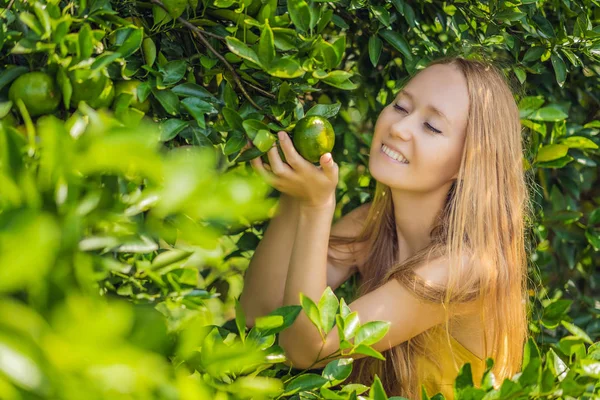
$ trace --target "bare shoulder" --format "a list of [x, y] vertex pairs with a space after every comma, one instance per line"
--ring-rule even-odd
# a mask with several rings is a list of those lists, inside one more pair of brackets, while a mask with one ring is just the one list
[[[361, 231], [366, 221], [371, 204], [372, 203], [365, 203], [344, 215], [333, 224], [330, 233], [333, 235], [343, 237], [356, 237]], [[339, 257], [351, 250], [338, 245], [334, 248], [330, 245], [329, 253], [335, 257]], [[353, 252], [360, 252], [360, 248], [353, 248]]]
[[362, 228], [372, 203], [370, 202], [361, 205], [341, 217], [332, 225], [331, 233], [340, 236], [354, 236], [358, 234]]
[[[414, 271], [418, 276], [431, 283], [437, 285], [447, 285], [449, 281], [451, 264], [449, 257], [444, 255], [439, 257], [433, 257], [426, 262], [414, 269]], [[470, 277], [475, 277], [476, 271], [476, 264], [466, 255], [461, 255], [459, 266], [456, 266], [459, 280]]]

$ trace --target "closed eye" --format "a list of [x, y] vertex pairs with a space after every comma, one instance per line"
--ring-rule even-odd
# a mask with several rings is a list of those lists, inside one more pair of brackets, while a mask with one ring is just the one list
[[[428, 129], [438, 134], [441, 134], [442, 132], [438, 130], [426, 122], [424, 124], [427, 128]], [[397, 104], [392, 105], [398, 110], [408, 113], [408, 111], [402, 107]]]

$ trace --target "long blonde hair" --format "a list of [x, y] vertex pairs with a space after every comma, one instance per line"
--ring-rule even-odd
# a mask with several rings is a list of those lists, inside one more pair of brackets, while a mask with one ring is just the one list
[[[446, 201], [430, 234], [431, 241], [428, 246], [402, 262], [398, 262], [398, 248], [392, 199], [389, 187], [377, 181], [373, 201], [361, 232], [354, 238], [331, 236], [330, 245], [353, 249], [352, 243], [366, 243], [367, 254], [360, 263], [362, 274], [358, 295], [365, 294], [395, 278], [421, 299], [441, 303], [451, 311], [462, 303], [477, 300], [481, 307], [482, 325], [487, 317], [484, 341], [486, 350], [491, 340], [493, 350], [484, 356], [494, 358], [493, 372], [498, 383], [518, 372], [521, 366], [523, 347], [527, 337], [527, 273], [532, 239], [529, 230], [534, 224], [529, 188], [535, 184], [530, 171], [524, 171], [522, 135], [519, 113], [509, 82], [501, 71], [486, 61], [456, 57], [445, 57], [429, 64], [448, 64], [456, 66], [466, 78], [470, 103], [465, 142], [458, 177], [449, 190]], [[426, 354], [425, 343], [431, 331], [426, 331], [384, 352], [385, 362], [370, 358], [356, 359], [350, 381], [371, 384], [375, 372], [380, 377], [388, 394], [420, 399], [420, 391], [415, 357]], [[449, 262], [449, 280], [446, 286], [440, 287], [429, 284], [414, 273], [415, 268], [427, 262], [431, 258], [445, 257]]]

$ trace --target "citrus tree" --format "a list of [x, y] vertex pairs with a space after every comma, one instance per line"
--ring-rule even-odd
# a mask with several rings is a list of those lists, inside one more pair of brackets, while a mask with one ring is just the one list
[[324, 370], [289, 370], [276, 336], [304, 311], [322, 334], [338, 328], [346, 357], [355, 352], [382, 359], [372, 347], [388, 330], [385, 322], [361, 326], [345, 304], [354, 291], [354, 279], [319, 299], [303, 298], [302, 306], [277, 309], [248, 330], [236, 299], [241, 292], [242, 274], [277, 203], [277, 194], [255, 177], [247, 163], [277, 144], [277, 131], [290, 133], [297, 149], [311, 162], [330, 150], [341, 167], [336, 217], [371, 199], [375, 183], [366, 169], [373, 126], [379, 113], [409, 76], [442, 54], [482, 55], [497, 62], [514, 84], [527, 146], [524, 163], [536, 178], [537, 221], [532, 235], [531, 337], [526, 346], [522, 372], [494, 387], [490, 358], [483, 382], [473, 382], [467, 363], [455, 383], [456, 398], [592, 398], [600, 396], [600, 324], [597, 295], [600, 282], [600, 194], [598, 187], [600, 12], [595, 1], [449, 2], [273, 0], [78, 0], [10, 0], [0, 10], [0, 316], [0, 398], [266, 398], [387, 399], [378, 377], [371, 387], [347, 381], [352, 368], [352, 357], [331, 361]]

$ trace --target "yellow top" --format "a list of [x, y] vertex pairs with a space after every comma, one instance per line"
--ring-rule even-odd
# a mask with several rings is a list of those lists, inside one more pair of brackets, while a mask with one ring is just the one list
[[[421, 384], [424, 384], [427, 393], [430, 397], [440, 392], [444, 395], [447, 400], [454, 400], [454, 395], [453, 388], [454, 382], [462, 365], [466, 363], [471, 363], [471, 367], [474, 385], [479, 387], [484, 372], [486, 367], [485, 362], [463, 346], [457, 340], [450, 336], [450, 347], [443, 323], [432, 328], [431, 337], [426, 346], [426, 347], [440, 364], [440, 368], [433, 362], [431, 357], [419, 357], [417, 361], [417, 368], [419, 379], [419, 399], [420, 397]], [[455, 365], [452, 354], [453, 349], [457, 366]]]

